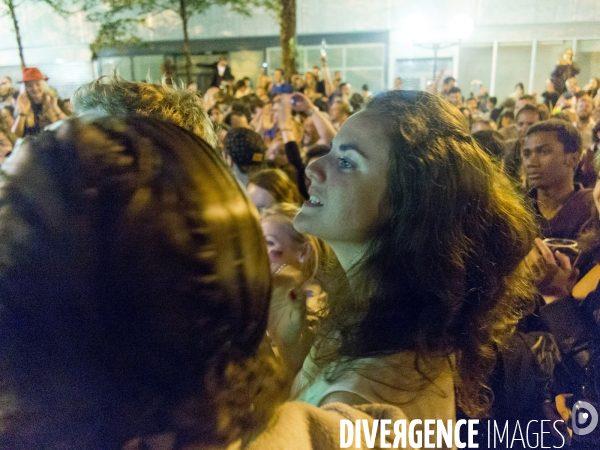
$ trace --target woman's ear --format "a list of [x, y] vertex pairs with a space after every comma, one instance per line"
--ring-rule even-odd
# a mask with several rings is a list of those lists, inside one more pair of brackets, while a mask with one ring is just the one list
[[298, 261], [302, 264], [306, 262], [312, 256], [313, 250], [312, 246], [309, 242], [305, 242], [300, 248], [298, 252]]

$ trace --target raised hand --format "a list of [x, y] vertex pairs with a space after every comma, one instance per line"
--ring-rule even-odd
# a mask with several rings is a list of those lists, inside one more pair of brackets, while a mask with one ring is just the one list
[[302, 276], [300, 271], [286, 264], [273, 264], [273, 285], [268, 324], [268, 332], [276, 347], [278, 353], [292, 374], [300, 369], [312, 343], [312, 338], [308, 329], [306, 305], [306, 298], [300, 283]]
[[20, 93], [17, 99], [17, 106], [20, 113], [24, 114], [28, 114], [31, 110], [31, 103], [26, 93]]

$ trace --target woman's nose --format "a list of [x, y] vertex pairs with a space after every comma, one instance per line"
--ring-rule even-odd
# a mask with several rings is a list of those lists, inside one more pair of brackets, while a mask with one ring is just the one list
[[313, 182], [322, 183], [325, 179], [326, 167], [326, 159], [328, 159], [328, 155], [326, 155], [310, 163], [305, 169], [305, 173], [309, 180], [311, 184]]

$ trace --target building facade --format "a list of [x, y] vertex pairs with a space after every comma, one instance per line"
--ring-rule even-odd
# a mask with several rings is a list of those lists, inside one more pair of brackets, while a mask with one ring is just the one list
[[[373, 93], [389, 88], [397, 76], [403, 77], [405, 88], [424, 88], [434, 75], [444, 69], [444, 75], [453, 75], [467, 96], [473, 79], [481, 81], [493, 95], [503, 98], [510, 94], [517, 82], [523, 82], [527, 92], [543, 92], [545, 81], [565, 49], [570, 46], [581, 69], [580, 84], [585, 85], [591, 76], [600, 75], [600, 2], [592, 0], [506, 0], [500, 3], [489, 0], [461, 0], [453, 2], [438, 0], [347, 0], [343, 1], [297, 0], [298, 63], [300, 73], [319, 63], [321, 44], [324, 38], [331, 72], [338, 69], [356, 91], [365, 83]], [[183, 74], [182, 30], [178, 16], [172, 12], [148, 15], [145, 27], [139, 27], [144, 44], [100, 52], [94, 61], [88, 47], [98, 29], [79, 12], [62, 18], [43, 3], [24, 0], [17, 12], [22, 33], [26, 65], [38, 67], [50, 77], [50, 84], [57, 88], [61, 96], [66, 97], [79, 85], [101, 75], [113, 73], [115, 69], [126, 78], [137, 80], [160, 78], [160, 66], [168, 57], [175, 62], [179, 74]], [[243, 17], [223, 7], [212, 7], [209, 11], [190, 20], [189, 29], [194, 63], [210, 63], [221, 53], [229, 54], [232, 71], [236, 78], [247, 76], [254, 81], [264, 61], [272, 71], [280, 64], [279, 29], [274, 12], [256, 9], [251, 17]], [[20, 67], [12, 23], [8, 17], [1, 17], [0, 25], [0, 76], [10, 75], [15, 81], [20, 80]], [[474, 23], [472, 33], [459, 41], [446, 32], [451, 18], [458, 13], [468, 14]], [[425, 16], [429, 24], [427, 30], [410, 28], [410, 20], [416, 13]], [[202, 76], [202, 71], [198, 67], [194, 76]]]

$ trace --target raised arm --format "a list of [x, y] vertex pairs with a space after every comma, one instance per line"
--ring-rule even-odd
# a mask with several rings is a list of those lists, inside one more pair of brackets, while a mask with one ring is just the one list
[[300, 136], [296, 124], [292, 118], [291, 94], [281, 94], [274, 107], [277, 123], [282, 135], [285, 146], [286, 155], [290, 164], [295, 167], [298, 175], [296, 182], [301, 193], [304, 198], [309, 198], [304, 179], [305, 167], [300, 154], [300, 149], [297, 140]]
[[321, 56], [321, 61], [322, 65], [325, 84], [326, 97], [327, 95], [328, 99], [333, 93], [335, 89], [334, 89], [332, 81], [330, 75], [327, 63], [327, 59], [325, 56]]
[[295, 93], [292, 97], [292, 107], [295, 111], [299, 111], [311, 116], [316, 129], [319, 135], [319, 139], [318, 144], [329, 145], [333, 140], [336, 134], [336, 130], [335, 129], [327, 117], [316, 107], [308, 97], [301, 93]]
[[302, 276], [298, 270], [288, 265], [283, 265], [276, 267], [271, 267], [274, 273], [272, 294], [269, 313], [268, 330], [269, 337], [275, 345], [277, 353], [291, 375], [295, 375], [301, 368], [304, 360], [309, 352], [314, 340], [314, 336], [309, 330], [306, 307], [306, 298], [299, 283]]
[[24, 136], [24, 132], [25, 124], [29, 115], [31, 112], [31, 104], [29, 99], [25, 93], [20, 93], [17, 99], [17, 109], [15, 118], [13, 126], [11, 131], [15, 136], [20, 138]]

